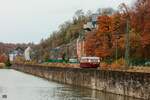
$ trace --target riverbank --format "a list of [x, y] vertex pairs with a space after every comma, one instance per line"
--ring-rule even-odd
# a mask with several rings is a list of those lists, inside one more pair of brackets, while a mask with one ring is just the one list
[[150, 98], [150, 73], [136, 72], [132, 72], [112, 70], [85, 69], [75, 68], [70, 68], [56, 67], [52, 67], [37, 65], [27, 65], [15, 64], [17, 65], [13, 65], [12, 68], [17, 70], [31, 74], [51, 80], [56, 81], [62, 83], [69, 84], [77, 86], [86, 87], [92, 89], [100, 90], [101, 91], [108, 92], [121, 95], [129, 96], [137, 98], [149, 100]]
[[[102, 64], [96, 69], [100, 70], [104, 70], [109, 71], [107, 70], [111, 71], [115, 71], [128, 72], [132, 72], [135, 73], [133, 72], [142, 73], [150, 73], [150, 66], [133, 66], [127, 67], [123, 66], [119, 67], [115, 67], [115, 68], [103, 66], [103, 64]], [[61, 68], [59, 67], [64, 68], [80, 68], [80, 64], [76, 63], [50, 63], [38, 64], [32, 63], [28, 62], [30, 63], [15, 63], [13, 64], [28, 65], [38, 66], [47, 67], [56, 67]]]

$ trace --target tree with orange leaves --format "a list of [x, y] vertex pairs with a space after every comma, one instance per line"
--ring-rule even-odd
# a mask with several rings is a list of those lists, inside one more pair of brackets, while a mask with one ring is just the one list
[[85, 43], [86, 47], [85, 45], [85, 51], [87, 56], [94, 56], [95, 55], [95, 51], [96, 47], [97, 38], [95, 34], [97, 33], [93, 32], [90, 32], [88, 33], [87, 34], [87, 35], [85, 39]]
[[111, 17], [110, 17], [106, 15], [102, 15], [104, 16], [99, 16], [98, 19], [98, 32], [101, 33], [105, 33], [103, 34], [107, 33], [110, 33], [111, 31]]
[[95, 55], [103, 58], [110, 57], [111, 55], [111, 49], [112, 45], [111, 41], [111, 37], [112, 33], [111, 35], [112, 28], [111, 26], [112, 22], [112, 18], [110, 16], [104, 15], [103, 16], [99, 16], [98, 19], [98, 28], [96, 33], [97, 43], [96, 41], [97, 45], [97, 46], [95, 50]]

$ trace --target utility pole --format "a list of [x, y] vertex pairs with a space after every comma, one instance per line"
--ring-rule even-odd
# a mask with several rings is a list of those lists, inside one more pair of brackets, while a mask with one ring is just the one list
[[129, 39], [130, 41], [129, 30], [129, 18], [127, 18], [126, 31], [126, 39], [125, 52], [125, 56], [126, 66], [129, 67], [130, 65], [130, 57], [129, 59], [130, 52], [129, 54], [130, 50], [130, 46]]
[[[126, 24], [126, 29], [125, 42], [126, 43], [125, 46], [125, 61], [126, 67], [129, 67], [130, 65], [130, 56], [129, 58], [130, 52], [130, 42], [129, 44], [130, 37], [129, 33], [130, 27], [130, 16], [129, 11], [126, 5], [127, 4], [122, 3], [120, 6], [120, 7], [126, 16], [126, 21], [127, 19]], [[124, 10], [123, 11], [123, 9], [124, 9]]]
[[117, 63], [118, 55], [118, 41], [119, 37], [117, 32], [116, 35], [116, 44], [115, 42], [116, 46], [115, 55], [116, 61], [116, 65], [118, 62]]

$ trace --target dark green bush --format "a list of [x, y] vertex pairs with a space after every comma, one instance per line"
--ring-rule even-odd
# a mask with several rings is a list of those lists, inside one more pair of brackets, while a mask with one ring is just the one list
[[5, 62], [5, 64], [6, 68], [10, 68], [11, 64], [12, 65], [9, 59]]
[[149, 65], [148, 61], [149, 63], [150, 61], [149, 59], [136, 58], [132, 58], [130, 61], [130, 64], [134, 66], [138, 66], [136, 65], [142, 66], [146, 66], [146, 64]]

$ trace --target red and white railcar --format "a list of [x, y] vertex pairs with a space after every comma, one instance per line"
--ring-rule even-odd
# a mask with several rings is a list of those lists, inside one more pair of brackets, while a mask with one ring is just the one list
[[83, 68], [95, 68], [99, 67], [100, 63], [100, 58], [98, 57], [81, 57], [80, 62], [80, 67]]

